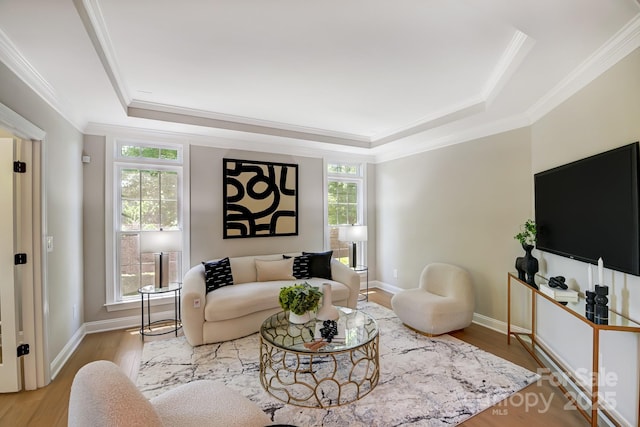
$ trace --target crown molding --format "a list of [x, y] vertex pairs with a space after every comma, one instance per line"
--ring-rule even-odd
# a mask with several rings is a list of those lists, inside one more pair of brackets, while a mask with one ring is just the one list
[[486, 83], [482, 92], [482, 98], [487, 106], [491, 104], [518, 68], [529, 53], [535, 44], [535, 40], [519, 30], [516, 30], [510, 42], [495, 66], [493, 71]]
[[376, 138], [372, 141], [371, 146], [373, 148], [387, 144], [409, 136], [445, 125], [485, 111], [486, 107], [484, 100], [470, 100], [465, 104], [450, 108], [449, 111], [443, 112], [434, 117], [427, 119], [422, 119], [411, 124], [402, 129], [394, 131], [385, 135]]
[[294, 155], [304, 157], [324, 158], [328, 157], [334, 158], [336, 154], [340, 154], [351, 159], [367, 162], [374, 163], [375, 158], [368, 148], [362, 148], [324, 143], [315, 141], [287, 139], [281, 138], [265, 140], [259, 136], [257, 140], [251, 140], [232, 137], [225, 137], [187, 132], [165, 131], [151, 130], [144, 128], [94, 123], [89, 123], [85, 133], [92, 135], [102, 135], [123, 138], [179, 143], [212, 147], [231, 150], [239, 150], [259, 152], [266, 152], [285, 155]]
[[65, 102], [48, 82], [29, 62], [19, 51], [3, 30], [0, 28], [0, 62], [4, 63], [10, 70], [32, 90], [66, 120], [78, 131], [82, 133], [82, 126], [79, 125], [80, 120], [76, 120], [70, 116], [69, 112], [73, 111], [69, 106], [68, 102]]
[[532, 123], [538, 120], [590, 83], [618, 62], [640, 46], [640, 13], [632, 19], [600, 48], [592, 54], [530, 108], [526, 112]]
[[527, 115], [520, 114], [471, 128], [452, 132], [448, 135], [436, 138], [426, 138], [422, 141], [410, 144], [405, 144], [391, 143], [385, 146], [378, 147], [372, 151], [375, 155], [375, 163], [382, 163], [454, 145], [494, 135], [529, 126], [532, 124]]
[[365, 148], [370, 148], [370, 141], [367, 137], [311, 128], [307, 128], [293, 125], [239, 117], [173, 106], [135, 101], [127, 110], [127, 116], [133, 117], [215, 128], [268, 135], [288, 138], [321, 142], [333, 144], [339, 144], [356, 147]]
[[111, 41], [103, 15], [97, 0], [73, 0], [74, 5], [79, 15], [84, 27], [99, 58], [120, 103], [125, 113], [131, 101], [128, 91], [120, 70], [113, 45]]

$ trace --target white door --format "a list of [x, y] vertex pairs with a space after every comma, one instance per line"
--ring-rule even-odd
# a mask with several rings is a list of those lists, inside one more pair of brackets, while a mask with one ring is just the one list
[[15, 270], [14, 263], [14, 242], [15, 238], [14, 217], [14, 174], [13, 170], [14, 152], [14, 141], [10, 138], [0, 138], [0, 392], [13, 392], [21, 390], [20, 364], [17, 356], [18, 316], [16, 308], [16, 291], [14, 275]]

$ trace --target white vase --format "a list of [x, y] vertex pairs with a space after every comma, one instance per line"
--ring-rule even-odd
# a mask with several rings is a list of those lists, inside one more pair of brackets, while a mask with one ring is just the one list
[[338, 309], [332, 305], [332, 296], [331, 291], [332, 289], [330, 283], [323, 283], [322, 292], [323, 293], [322, 304], [316, 315], [316, 319], [321, 320], [338, 320], [339, 316]]
[[289, 321], [290, 323], [299, 324], [304, 324], [310, 321], [311, 320], [311, 316], [309, 311], [306, 312], [301, 315], [298, 315], [291, 311], [289, 313]]

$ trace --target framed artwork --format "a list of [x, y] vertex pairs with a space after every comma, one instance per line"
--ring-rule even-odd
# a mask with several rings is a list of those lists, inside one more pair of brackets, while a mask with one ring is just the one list
[[232, 159], [223, 159], [223, 172], [224, 238], [239, 238], [285, 236], [298, 235], [298, 165], [290, 164]]

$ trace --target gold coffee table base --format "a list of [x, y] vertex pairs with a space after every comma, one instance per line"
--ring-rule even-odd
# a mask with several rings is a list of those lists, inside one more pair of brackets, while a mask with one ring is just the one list
[[277, 347], [261, 337], [260, 378], [263, 388], [275, 398], [286, 403], [306, 407], [326, 408], [348, 404], [364, 397], [374, 389], [379, 379], [379, 337], [376, 332], [375, 339], [354, 348], [334, 352], [330, 350], [315, 352], [301, 352]]

